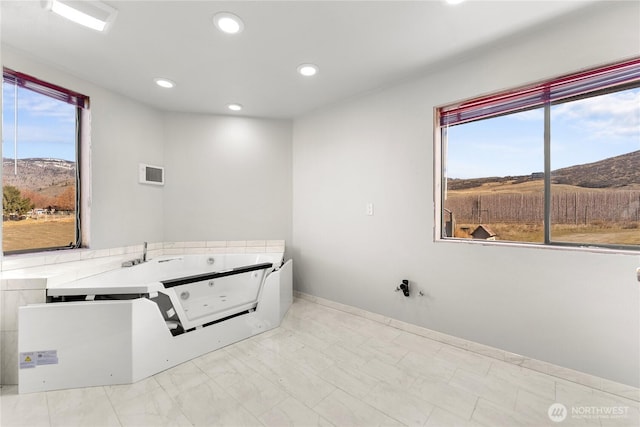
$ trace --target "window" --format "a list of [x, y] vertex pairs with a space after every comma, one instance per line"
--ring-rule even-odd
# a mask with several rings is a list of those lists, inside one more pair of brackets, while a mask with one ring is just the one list
[[439, 108], [437, 113], [441, 168], [440, 237], [444, 239], [467, 239], [640, 249], [640, 58], [567, 76], [539, 84]]
[[87, 97], [6, 68], [3, 71], [3, 139], [2, 143], [3, 161], [3, 250], [5, 254], [51, 249], [74, 248], [79, 246], [81, 241], [80, 222], [79, 138], [81, 126], [82, 109], [88, 108], [89, 101]]

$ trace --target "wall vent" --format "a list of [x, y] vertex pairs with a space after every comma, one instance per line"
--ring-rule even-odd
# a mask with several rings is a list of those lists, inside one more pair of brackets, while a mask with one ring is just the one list
[[164, 185], [164, 168], [159, 166], [150, 165], [141, 163], [139, 166], [139, 182], [143, 184]]

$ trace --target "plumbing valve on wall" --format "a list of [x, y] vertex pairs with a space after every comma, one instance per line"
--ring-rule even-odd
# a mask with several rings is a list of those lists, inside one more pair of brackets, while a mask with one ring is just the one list
[[409, 280], [405, 280], [407, 279], [401, 281], [403, 282], [396, 288], [396, 292], [401, 291], [402, 291], [405, 297], [409, 297], [410, 295]]
[[[396, 287], [395, 290], [397, 292], [402, 291], [405, 297], [409, 297], [410, 295], [410, 289], [409, 280], [405, 279], [403, 279], [401, 284]], [[422, 290], [418, 290], [418, 296], [422, 297], [426, 294]]]

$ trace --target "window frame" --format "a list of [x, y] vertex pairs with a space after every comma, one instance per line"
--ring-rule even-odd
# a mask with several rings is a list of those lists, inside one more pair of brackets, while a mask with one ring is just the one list
[[[551, 238], [551, 196], [552, 192], [551, 161], [551, 134], [550, 130], [551, 120], [551, 107], [574, 101], [632, 89], [640, 88], [640, 57], [578, 72], [539, 82], [439, 106], [434, 107], [434, 212], [434, 242], [460, 242], [493, 246], [498, 245], [544, 248], [587, 249], [593, 250], [638, 253], [640, 249], [640, 245], [609, 244], [603, 243], [582, 243], [558, 241]], [[468, 110], [469, 106], [490, 104], [494, 101], [502, 99], [517, 99], [524, 96], [534, 101], [515, 109], [505, 109], [504, 111], [474, 118], [461, 120], [453, 125], [460, 124], [517, 113], [536, 108], [543, 108], [544, 114], [544, 214], [543, 218], [544, 242], [510, 241], [471, 239], [444, 236], [444, 210], [445, 203], [444, 182], [446, 178], [446, 151], [444, 145], [448, 126], [453, 124], [445, 118], [453, 109]], [[550, 95], [550, 87], [582, 80], [588, 80], [589, 76], [597, 76], [621, 68], [633, 70], [627, 76], [614, 84], [604, 84], [591, 90], [581, 91], [554, 97]]]
[[[88, 219], [84, 201], [86, 197], [83, 183], [86, 173], [83, 163], [89, 158], [83, 147], [88, 137], [86, 126], [89, 120], [90, 97], [45, 81], [28, 74], [16, 71], [7, 67], [3, 67], [2, 84], [4, 88], [4, 82], [9, 82], [17, 86], [30, 90], [39, 94], [74, 106], [76, 123], [75, 130], [75, 160], [76, 164], [75, 181], [76, 190], [75, 195], [75, 242], [71, 245], [23, 249], [7, 251], [2, 250], [2, 255], [7, 256], [43, 252], [74, 249], [78, 249], [86, 245], [86, 237], [84, 232], [85, 224]], [[1, 185], [4, 189], [4, 179]]]

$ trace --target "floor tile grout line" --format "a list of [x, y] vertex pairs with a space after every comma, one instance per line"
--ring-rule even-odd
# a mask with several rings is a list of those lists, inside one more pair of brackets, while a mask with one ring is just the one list
[[[278, 381], [274, 382], [267, 376], [261, 376], [270, 383], [287, 394], [290, 397], [295, 399], [304, 404], [308, 406], [305, 401], [300, 401], [297, 397], [293, 395]], [[314, 373], [306, 369], [303, 369], [296, 365], [305, 375], [311, 375], [315, 376], [319, 380], [335, 388], [336, 388], [332, 383], [328, 381]], [[250, 369], [255, 373], [262, 375], [261, 373], [252, 367], [241, 361], [239, 361]], [[277, 372], [273, 371], [275, 377], [282, 378]], [[263, 348], [264, 351], [271, 352], [271, 349]], [[255, 357], [257, 361], [264, 364], [264, 362], [261, 362], [259, 358]], [[336, 390], [332, 390], [331, 394]], [[248, 339], [255, 338], [252, 337]]]
[[[513, 365], [525, 369], [552, 377], [557, 378], [609, 394], [613, 396], [619, 397], [638, 402], [640, 402], [640, 396], [636, 399], [630, 398], [624, 395], [605, 390], [602, 388], [598, 388], [585, 384], [548, 372], [539, 371], [531, 367], [526, 366], [493, 356], [474, 351], [464, 347], [447, 342], [424, 336], [410, 331], [393, 324], [393, 319], [382, 321], [367, 317], [359, 312], [364, 310], [353, 308], [352, 312], [346, 309], [342, 309], [324, 304], [322, 298], [296, 291], [294, 291], [294, 299], [302, 299], [309, 303], [323, 306], [335, 311], [339, 311], [366, 319], [427, 339], [481, 356]], [[615, 383], [615, 381], [610, 380], [585, 373], [579, 372], [581, 374], [594, 377], [594, 378], [607, 380]], [[343, 304], [334, 302], [327, 300], [328, 302], [341, 305]], [[410, 325], [418, 328], [427, 329], [416, 325]], [[557, 366], [563, 370], [562, 366], [550, 364], [550, 365]], [[461, 339], [454, 336], [450, 336], [455, 339]], [[624, 386], [634, 387], [619, 383]], [[497, 351], [503, 351], [505, 350], [495, 349]], [[432, 331], [440, 334], [438, 331]], [[539, 361], [544, 363], [548, 362]], [[402, 321], [397, 322], [404, 323]]]
[[[457, 368], [448, 383], [451, 386], [456, 388], [465, 390], [470, 393], [476, 395], [477, 399], [481, 398], [490, 403], [497, 406], [498, 408], [503, 409], [507, 411], [514, 412], [516, 411], [517, 402], [519, 393], [522, 388], [517, 385], [509, 382], [495, 377], [495, 380], [503, 381], [507, 383], [515, 389], [515, 394], [512, 406], [511, 408], [506, 407], [501, 403], [495, 400], [491, 399], [485, 395], [479, 394], [472, 390], [468, 389], [463, 386], [459, 386], [455, 384], [451, 384], [451, 382], [455, 376], [458, 371], [470, 373], [462, 368]], [[475, 375], [482, 378], [487, 378], [474, 373], [470, 374]], [[477, 406], [478, 401], [474, 407], [474, 412], [476, 406]]]
[[51, 411], [51, 408], [49, 400], [49, 392], [45, 392], [45, 399], [47, 407], [47, 411], [49, 426], [53, 426]]
[[[233, 394], [229, 393], [229, 396], [233, 399], [243, 408], [254, 418], [262, 424], [264, 424], [259, 418], [281, 403], [288, 398], [293, 396], [285, 390], [279, 388], [286, 396], [281, 399], [274, 405], [270, 408], [263, 410], [260, 414], [256, 414], [239, 399], [234, 396]], [[225, 389], [224, 388], [218, 384], [221, 388]], [[274, 387], [278, 387], [275, 384]], [[264, 379], [269, 381], [266, 378]]]
[[522, 390], [519, 386], [516, 391], [516, 396], [512, 410], [517, 413], [518, 401], [520, 397], [520, 393]]
[[[192, 426], [196, 425], [188, 415], [184, 412], [182, 407], [179, 402], [164, 386], [161, 381], [156, 380], [158, 376], [176, 367], [173, 367], [158, 373], [151, 376], [158, 384], [160, 388], [175, 405], [179, 409], [182, 414], [189, 422]], [[186, 363], [191, 362], [201, 371], [200, 375], [204, 375], [207, 378], [211, 378], [194, 363], [192, 361], [193, 359], [190, 360], [182, 363], [176, 366], [180, 366]]]
[[111, 398], [107, 392], [106, 386], [102, 386], [99, 388], [101, 388], [110, 405], [111, 408], [118, 422], [121, 427], [124, 425], [120, 418], [120, 417]]
[[[274, 407], [278, 405], [288, 398], [293, 397], [289, 391], [279, 383], [275, 383], [270, 381], [268, 377], [263, 375], [245, 363], [240, 361], [245, 367], [253, 372], [252, 376], [253, 375], [257, 375], [259, 376], [270, 384], [277, 389], [283, 392], [287, 396], [279, 401]], [[259, 416], [262, 416], [270, 410], [266, 410]], [[255, 417], [259, 419], [258, 415]]]
[[[396, 366], [396, 368], [398, 364], [411, 350], [405, 347], [403, 348], [407, 351], [406, 352], [395, 364], [389, 364], [389, 366]], [[395, 419], [396, 419], [393, 415], [383, 411], [385, 414]], [[366, 347], [366, 342], [362, 344], [361, 343], [360, 347]], [[386, 381], [384, 380], [378, 380], [382, 383], [386, 383]], [[346, 392], [353, 396], [349, 391], [342, 389]], [[427, 402], [431, 405], [433, 405], [433, 402]], [[338, 388], [342, 388], [335, 384], [334, 383]], [[382, 363], [386, 363], [385, 361], [381, 361]], [[413, 382], [415, 383], [415, 378]], [[427, 357], [426, 355], [423, 356]], [[450, 380], [450, 377], [449, 379], [446, 380]]]
[[[491, 370], [492, 365], [493, 367], [497, 362], [507, 363], [499, 359], [491, 358], [485, 355], [478, 354], [467, 349], [461, 349], [455, 346], [450, 347], [455, 348], [462, 350], [471, 354], [475, 354], [479, 357], [490, 362], [485, 370], [480, 373], [472, 372], [471, 373], [480, 377], [486, 378]], [[414, 335], [419, 337], [422, 339], [429, 339], [429, 338], [418, 335], [408, 331], [403, 332]], [[441, 346], [436, 353], [438, 355], [447, 343], [441, 343]], [[406, 356], [407, 353], [395, 363], [396, 367]], [[358, 346], [360, 347], [366, 347], [366, 343], [370, 340], [368, 339], [363, 343]], [[538, 373], [541, 375], [547, 377], [554, 378], [548, 374], [544, 373]], [[518, 391], [521, 387], [516, 384], [512, 384]], [[455, 371], [448, 380], [449, 383], [455, 374]], [[476, 394], [472, 392], [478, 400], [479, 396]], [[332, 310], [330, 307], [322, 307], [327, 309]], [[527, 369], [519, 366], [518, 369]], [[528, 369], [528, 371], [537, 372], [533, 370]], [[510, 408], [504, 408], [507, 412]], [[348, 315], [353, 315], [350, 313], [345, 313]], [[411, 350], [405, 347], [408, 351], [412, 351]], [[348, 393], [347, 389], [342, 391], [344, 391]], [[513, 405], [517, 404], [515, 400]], [[458, 368], [455, 370], [462, 369], [463, 368]], [[425, 354], [420, 356], [426, 356]], [[517, 393], [516, 395], [516, 401], [517, 399]], [[511, 410], [515, 410], [515, 407]], [[390, 343], [394, 341], [392, 340]], [[477, 404], [477, 400], [475, 403]], [[390, 416], [392, 415], [386, 414]], [[555, 387], [555, 380], [554, 385]]]
[[[306, 408], [310, 410], [314, 413], [320, 418], [322, 418], [326, 419], [320, 413], [315, 410], [315, 408], [291, 395], [292, 394], [288, 394], [289, 398], [293, 399]], [[336, 390], [334, 390], [326, 396], [319, 401], [316, 405], [316, 406], [334, 392]]]
[[474, 407], [472, 411], [468, 420], [468, 421], [472, 421], [477, 408], [478, 402], [479, 404], [480, 396], [476, 396], [475, 402], [474, 403]]
[[[474, 372], [470, 372], [481, 377], [487, 377], [491, 371], [491, 368], [499, 362], [502, 363], [509, 363], [499, 359], [492, 358], [486, 355], [475, 353], [480, 357], [489, 361], [490, 362], [485, 370], [480, 374]], [[543, 373], [535, 370], [520, 366], [517, 366], [518, 369], [527, 371], [538, 374], [549, 379], [553, 384], [555, 389], [559, 379], [548, 373]], [[611, 394], [616, 399], [621, 399], [633, 401], [632, 399], [627, 399], [623, 396], [619, 396], [611, 393], [607, 393], [601, 390], [578, 383], [577, 383], [560, 378], [559, 380], [563, 380], [591, 390], [593, 392], [602, 392], [606, 394]], [[509, 383], [514, 387], [518, 393], [522, 390], [522, 385], [507, 381]], [[516, 408], [518, 394], [517, 393], [511, 411], [512, 413]], [[473, 354], [474, 352], [467, 349], [461, 349]], [[413, 334], [422, 338], [427, 338], [416, 334]], [[504, 407], [504, 410], [509, 411], [509, 408]], [[538, 393], [532, 391], [533, 395]], [[442, 343], [443, 346], [448, 344], [446, 343]], [[453, 348], [458, 348], [455, 346], [450, 346]], [[401, 358], [396, 364], [400, 362]]]
[[[403, 424], [401, 420], [397, 419], [394, 415], [387, 412], [382, 409], [376, 408], [366, 401], [366, 398], [371, 395], [371, 391], [363, 396], [362, 398], [356, 396], [348, 390], [345, 389], [339, 385], [329, 380], [324, 379], [322, 373], [339, 363], [337, 360], [333, 359], [334, 363], [332, 366], [327, 367], [317, 374], [317, 376], [326, 381], [335, 387], [336, 389], [331, 393], [320, 401], [318, 405], [332, 394], [337, 390], [340, 390], [353, 398], [392, 419], [402, 424]], [[381, 380], [375, 379], [380, 383], [386, 383], [386, 380]], [[366, 341], [358, 346], [361, 347], [366, 344]], [[363, 372], [359, 372], [360, 374], [369, 375]], [[394, 364], [389, 366], [395, 366]]]
[[[314, 376], [332, 387], [325, 396], [318, 393], [319, 401], [313, 408], [306, 401], [312, 402], [316, 399], [301, 401], [294, 394], [278, 384], [271, 381], [271, 377], [264, 376], [258, 369], [261, 365], [246, 362], [247, 359], [240, 356], [245, 352], [250, 353], [251, 360], [259, 360], [267, 351], [266, 360], [281, 363], [285, 366], [290, 363], [286, 357], [286, 349], [282, 352], [271, 350], [258, 339], [263, 335], [258, 335], [247, 340], [249, 345], [245, 346], [239, 346], [232, 356], [228, 351], [229, 346], [216, 352], [223, 352], [222, 358], [213, 357], [206, 362], [198, 363], [197, 359], [202, 359], [204, 355], [186, 362], [195, 364], [196, 369], [188, 375], [204, 376], [205, 383], [210, 382], [212, 388], [215, 383], [224, 390], [224, 385], [217, 382], [213, 374], [217, 370], [221, 372], [237, 372], [243, 378], [249, 378], [256, 374], [261, 376], [268, 383], [273, 385], [283, 392], [282, 398], [278, 399], [278, 403], [269, 405], [273, 409], [277, 407], [290, 398], [311, 411], [308, 416], [314, 415], [331, 424], [330, 419], [326, 418], [314, 409], [323, 401], [340, 390], [351, 397], [356, 405], [352, 407], [346, 404], [345, 409], [351, 411], [354, 415], [361, 414], [360, 410], [355, 410], [350, 408], [360, 408], [361, 404], [363, 409], [369, 407], [374, 409], [388, 417], [388, 421], [393, 420], [402, 423], [398, 418], [394, 417], [393, 413], [402, 418], [402, 414], [396, 412], [393, 406], [375, 405], [377, 401], [390, 393], [394, 396], [400, 391], [404, 389], [414, 398], [424, 395], [421, 391], [431, 386], [427, 383], [416, 384], [422, 377], [437, 384], [446, 384], [468, 392], [469, 396], [457, 396], [453, 394], [445, 400], [441, 401], [437, 399], [444, 407], [434, 403], [428, 399], [418, 399], [432, 408], [424, 423], [428, 424], [430, 419], [437, 421], [433, 418], [435, 410], [443, 411], [451, 416], [461, 416], [460, 424], [465, 417], [461, 414], [470, 414], [468, 419], [469, 425], [489, 425], [489, 420], [498, 419], [510, 419], [515, 423], [530, 422], [534, 419], [546, 418], [546, 408], [542, 408], [559, 396], [563, 397], [566, 395], [571, 402], [589, 398], [602, 399], [604, 403], [610, 399], [620, 402], [634, 402], [633, 407], [638, 408], [634, 401], [623, 396], [612, 395], [595, 388], [552, 376], [547, 373], [541, 373], [537, 371], [519, 366], [515, 367], [508, 363], [498, 359], [494, 360], [483, 355], [483, 359], [490, 362], [486, 371], [480, 370], [471, 372], [462, 364], [455, 363], [453, 371], [445, 367], [443, 378], [437, 375], [430, 376], [429, 372], [434, 369], [438, 372], [442, 371], [440, 366], [429, 367], [425, 370], [421, 369], [412, 369], [412, 366], [420, 367], [414, 363], [422, 364], [421, 359], [417, 358], [413, 361], [413, 365], [399, 366], [412, 350], [405, 347], [408, 351], [394, 363], [389, 363], [383, 360], [380, 362], [390, 366], [395, 366], [399, 371], [393, 369], [389, 371], [389, 376], [386, 374], [381, 377], [375, 376], [373, 386], [353, 388], [348, 383], [344, 383], [340, 380], [335, 383], [326, 379], [324, 372], [336, 364], [341, 365], [338, 360], [331, 356], [331, 352], [323, 353], [333, 364], [318, 371], [311, 369], [305, 371], [306, 375]], [[492, 396], [499, 396], [504, 390], [497, 388], [498, 394], [492, 394], [493, 379], [498, 380], [497, 387], [505, 381], [510, 385], [507, 391], [510, 397], [515, 386], [515, 400], [511, 409], [496, 403]], [[115, 394], [109, 395], [109, 386], [101, 386], [102, 394], [107, 396], [118, 423], [123, 426], [127, 419], [122, 419], [116, 408], [115, 404], [132, 395], [132, 393], [125, 394], [125, 388], [119, 396]], [[50, 409], [50, 402], [56, 402], [54, 392], [44, 392], [47, 419], [48, 425], [53, 426], [53, 413]], [[472, 388], [468, 389], [461, 384], [457, 385], [451, 384], [457, 373], [467, 373], [474, 376], [469, 378], [472, 382], [467, 385]], [[268, 424], [267, 420], [263, 422], [260, 416], [264, 415], [269, 409], [257, 416], [240, 402], [234, 395], [228, 392], [232, 400], [228, 401], [238, 403], [255, 419], [257, 424]], [[157, 380], [157, 375], [151, 376], [158, 387], [157, 390], [162, 390], [172, 402], [177, 402], [164, 386], [171, 386], [171, 382], [161, 382]], [[407, 375], [412, 378], [412, 385], [407, 387], [399, 386], [394, 378], [401, 376]], [[133, 390], [135, 395], [146, 395], [150, 393], [145, 387], [140, 387]], [[286, 346], [290, 337], [286, 334], [276, 334], [275, 332], [273, 339], [282, 339]], [[449, 399], [455, 399], [451, 402], [458, 402], [461, 397], [464, 404], [459, 411], [455, 410], [459, 405], [451, 405]], [[429, 359], [435, 356], [431, 354], [424, 354], [416, 352], [427, 364]], [[177, 406], [186, 421], [193, 424], [190, 416], [183, 412], [181, 406]], [[488, 396], [483, 392], [484, 388], [477, 388], [483, 385], [491, 384]], [[351, 360], [349, 353], [338, 353], [340, 359]], [[256, 387], [257, 394], [251, 392], [252, 397], [261, 397], [261, 387]], [[227, 365], [232, 358], [232, 363], [219, 369], [217, 363], [223, 360]], [[543, 385], [538, 389], [542, 391], [548, 390], [547, 395], [534, 391], [539, 384]], [[281, 372], [279, 367], [270, 363], [265, 364], [271, 367], [277, 372]], [[411, 407], [419, 408], [419, 402], [411, 402]], [[211, 375], [206, 373], [208, 366], [214, 366], [214, 369], [210, 369]], [[428, 339], [417, 334], [406, 332], [422, 339]], [[412, 342], [406, 341], [414, 346], [419, 345], [420, 341]], [[538, 382], [538, 376], [545, 378], [544, 382]], [[351, 373], [351, 364], [349, 369], [345, 369], [346, 373]], [[458, 379], [463, 382], [467, 377], [463, 376]], [[338, 386], [335, 384], [344, 384], [347, 389]], [[470, 405], [471, 398], [475, 398], [473, 406]], [[318, 322], [322, 321], [321, 313], [319, 313]], [[520, 372], [527, 374], [522, 376], [516, 374]], [[519, 401], [521, 405], [520, 410], [517, 410]], [[227, 377], [232, 382], [235, 377]], [[152, 425], [148, 420], [146, 424], [139, 425]], [[372, 341], [368, 344], [376, 344], [376, 341]], [[489, 377], [491, 372], [497, 375]], [[484, 384], [484, 380], [489, 380], [488, 384]], [[400, 344], [387, 343], [392, 346]], [[604, 425], [604, 421], [600, 420], [600, 424]], [[367, 352], [359, 353], [366, 356]], [[368, 345], [363, 345], [365, 351]], [[468, 407], [473, 407], [469, 413]], [[59, 415], [56, 420], [61, 421]], [[346, 315], [353, 316], [350, 312]], [[333, 339], [330, 335], [326, 338]], [[431, 391], [426, 396], [431, 396]], [[345, 351], [351, 351], [345, 347]], [[376, 347], [380, 350], [384, 347]], [[358, 373], [353, 377], [359, 377]], [[301, 358], [300, 363], [305, 361]], [[377, 387], [381, 388], [374, 392]], [[533, 379], [533, 383], [528, 382]], [[43, 415], [42, 420], [46, 420]], [[474, 417], [479, 418], [474, 421]], [[345, 341], [339, 340], [338, 343]], [[278, 358], [273, 359], [274, 355]], [[462, 357], [461, 361], [466, 360]], [[364, 396], [358, 399], [360, 395]], [[183, 384], [191, 384], [188, 382]], [[325, 413], [327, 408], [324, 408]]]
[[[381, 409], [375, 407], [366, 401], [362, 398], [355, 396], [346, 390], [340, 388], [336, 386], [336, 390], [335, 390], [320, 401], [316, 406], [320, 405], [320, 403], [328, 398], [333, 394], [339, 390], [348, 395], [355, 400], [373, 410], [374, 412], [379, 413], [398, 422], [399, 423], [405, 425], [402, 421], [397, 419], [396, 417], [388, 413]], [[364, 396], [368, 396], [368, 394]]]

